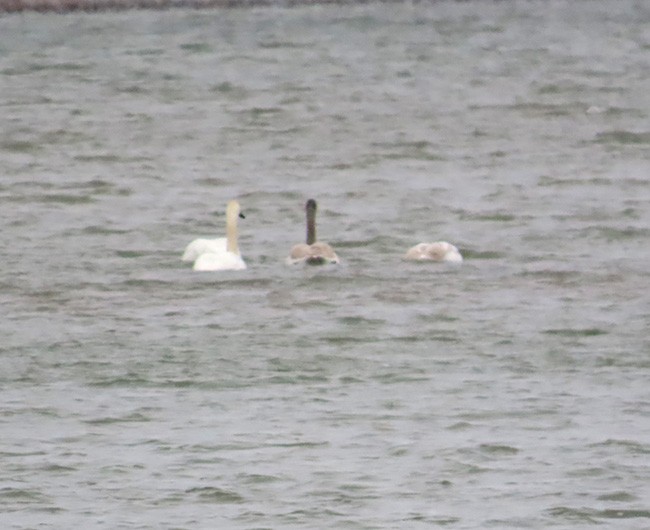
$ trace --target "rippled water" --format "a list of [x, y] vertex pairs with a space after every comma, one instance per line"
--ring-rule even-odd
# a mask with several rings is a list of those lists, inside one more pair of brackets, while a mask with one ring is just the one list
[[[644, 1], [479, 2], [220, 10], [5, 16], [0, 18], [0, 223], [2, 334], [0, 353], [0, 506], [4, 528], [334, 528], [338, 529], [453, 528], [648, 528], [650, 524], [650, 316], [648, 297], [650, 246], [650, 10]], [[195, 273], [179, 259], [185, 245], [196, 236], [222, 235], [225, 203], [236, 196], [244, 208], [240, 245], [249, 269], [237, 273]], [[304, 238], [303, 204], [311, 196], [319, 200], [319, 236], [334, 245], [344, 263], [337, 268], [289, 268], [282, 263], [291, 246]], [[402, 262], [403, 251], [419, 241], [452, 240], [466, 257], [460, 268]]]

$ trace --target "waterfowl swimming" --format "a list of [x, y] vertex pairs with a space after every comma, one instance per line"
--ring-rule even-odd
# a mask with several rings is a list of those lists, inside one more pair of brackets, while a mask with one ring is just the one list
[[285, 261], [289, 264], [310, 264], [314, 265], [327, 264], [338, 264], [340, 261], [337, 255], [331, 246], [324, 242], [320, 242], [316, 240], [316, 232], [315, 219], [317, 208], [317, 202], [313, 199], [309, 199], [305, 204], [307, 230], [306, 243], [297, 244], [292, 247], [289, 255]]
[[206, 239], [201, 238], [193, 240], [186, 248], [182, 257], [182, 261], [194, 261], [193, 270], [200, 271], [240, 270], [246, 269], [246, 265], [240, 255], [237, 238], [237, 217], [245, 218], [241, 211], [239, 203], [232, 199], [227, 205], [226, 214], [226, 238]]
[[414, 261], [454, 262], [458, 263], [464, 261], [457, 247], [444, 241], [429, 243], [421, 243], [410, 248], [405, 254], [404, 259]]
[[220, 238], [211, 239], [197, 238], [187, 245], [187, 246], [182, 257], [182, 261], [189, 262], [194, 262], [202, 253], [213, 252], [218, 253], [227, 251], [227, 239], [224, 237]]

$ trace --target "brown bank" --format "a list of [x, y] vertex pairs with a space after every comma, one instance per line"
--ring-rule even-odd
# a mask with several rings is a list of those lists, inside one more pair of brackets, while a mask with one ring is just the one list
[[284, 6], [318, 4], [369, 3], [364, 1], [336, 0], [0, 0], [0, 13], [6, 13], [27, 11], [50, 12], [93, 11], [139, 9], [198, 8], [196, 9], [227, 7], [265, 6], [277, 5]]

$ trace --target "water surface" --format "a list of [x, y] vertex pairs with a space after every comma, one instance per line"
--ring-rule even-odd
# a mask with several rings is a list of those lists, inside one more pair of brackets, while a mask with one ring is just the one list
[[[56, 15], [26, 14], [0, 17], [0, 184], [2, 341], [0, 345], [0, 503], [6, 528], [316, 528], [359, 529], [430, 528], [647, 528], [650, 523], [649, 314], [650, 168], [650, 12], [645, 2], [479, 2], [186, 11], [182, 10]], [[247, 271], [195, 274], [179, 257], [193, 237], [222, 235], [226, 202], [236, 196], [244, 207], [240, 243]], [[290, 247], [304, 238], [304, 201], [311, 196], [319, 200], [319, 237], [333, 244], [343, 262], [339, 267], [291, 268], [283, 264]], [[431, 240], [451, 240], [466, 257], [461, 267], [405, 263], [400, 258], [410, 245]]]

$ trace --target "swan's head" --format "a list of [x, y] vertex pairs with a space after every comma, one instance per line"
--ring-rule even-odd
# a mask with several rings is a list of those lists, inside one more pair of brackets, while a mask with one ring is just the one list
[[314, 199], [310, 199], [306, 202], [306, 206], [305, 207], [307, 212], [315, 212], [317, 209], [317, 204], [315, 200]]
[[449, 243], [449, 248], [445, 254], [445, 261], [449, 261], [453, 263], [460, 263], [463, 261], [463, 257], [455, 246]]
[[235, 219], [238, 217], [244, 219], [245, 217], [243, 213], [241, 212], [241, 208], [239, 202], [235, 200], [232, 200], [228, 202], [226, 213], [227, 218]]
[[441, 261], [459, 263], [463, 261], [462, 255], [460, 253], [457, 247], [447, 242], [441, 242], [431, 246], [438, 246], [437, 249], [432, 251], [432, 255], [434, 255], [437, 261]]

